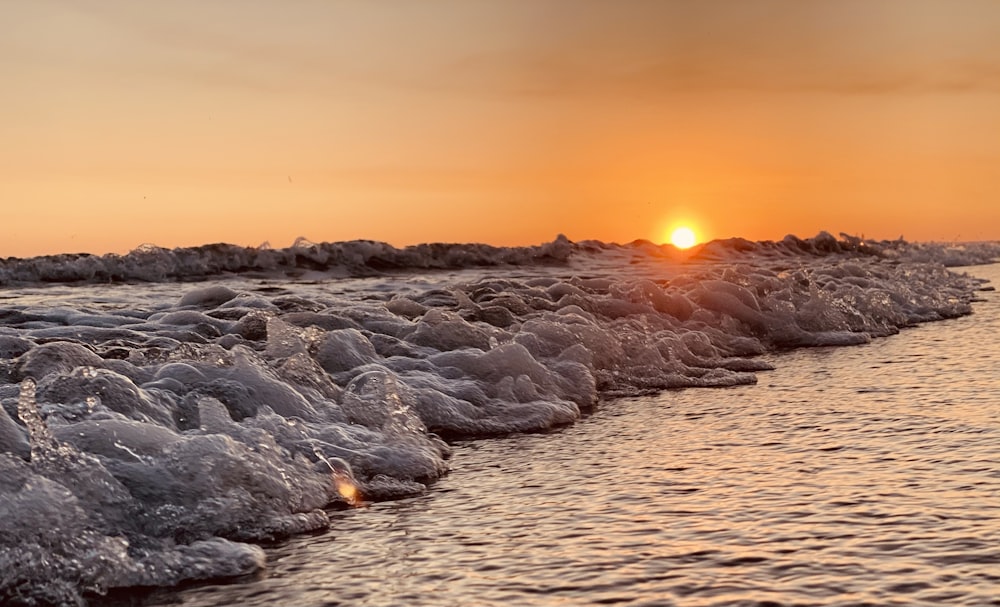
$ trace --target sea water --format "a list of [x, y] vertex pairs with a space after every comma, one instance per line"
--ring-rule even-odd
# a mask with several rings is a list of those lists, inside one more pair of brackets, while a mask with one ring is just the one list
[[[858, 347], [799, 350], [767, 357], [777, 369], [761, 374], [759, 384], [715, 390], [684, 390], [607, 402], [591, 417], [556, 433], [459, 443], [453, 456], [451, 473], [422, 496], [336, 513], [328, 534], [298, 539], [269, 551], [269, 570], [262, 578], [236, 585], [209, 585], [152, 598], [155, 605], [611, 605], [970, 605], [1000, 604], [1000, 322], [1000, 296], [989, 292], [971, 316], [922, 326]], [[1000, 265], [968, 269], [975, 274], [1000, 283]]]
[[[276, 251], [219, 245], [170, 251], [147, 246], [125, 256], [61, 256], [0, 262], [0, 597], [6, 604], [39, 605], [142, 599], [146, 588], [252, 575], [293, 603], [437, 604], [467, 600], [680, 602], [782, 600], [821, 584], [805, 603], [875, 592], [861, 582], [887, 572], [868, 573], [849, 559], [819, 560], [822, 551], [780, 523], [798, 517], [806, 528], [894, 517], [887, 504], [921, 514], [925, 493], [856, 493], [880, 480], [866, 464], [916, 461], [914, 471], [940, 470], [936, 483], [917, 475], [901, 484], [948, 489], [969, 460], [973, 470], [988, 469], [993, 429], [970, 425], [987, 451], [952, 455], [972, 444], [962, 425], [929, 438], [915, 432], [913, 454], [892, 455], [910, 439], [887, 434], [881, 450], [867, 446], [865, 432], [911, 432], [912, 424], [896, 401], [851, 410], [902, 390], [891, 381], [868, 381], [853, 392], [835, 364], [808, 362], [806, 380], [795, 380], [796, 356], [864, 356], [842, 374], [853, 379], [877, 377], [875, 349], [928, 327], [930, 331], [970, 319], [980, 330], [975, 352], [988, 351], [990, 321], [972, 313], [984, 282], [941, 265], [986, 262], [1000, 256], [995, 244], [948, 246], [820, 236], [776, 242], [718, 241], [687, 253], [642, 242], [624, 245], [558, 240], [538, 247], [502, 249], [480, 245], [423, 245], [400, 250], [377, 243], [307, 243]], [[893, 598], [931, 600], [977, 596], [978, 562], [996, 558], [989, 548], [960, 550], [947, 537], [941, 558], [961, 569], [924, 589], [898, 569]], [[973, 534], [959, 524], [991, 510], [987, 484], [977, 511], [961, 501], [944, 528], [990, 540], [990, 520]], [[851, 536], [839, 527], [819, 535], [833, 556]], [[964, 345], [961, 386], [993, 374], [976, 371]], [[305, 555], [307, 582], [285, 574], [293, 554]], [[371, 556], [416, 553], [430, 570]], [[887, 363], [891, 378], [913, 383], [919, 376]], [[929, 354], [914, 368], [941, 376]], [[315, 559], [294, 545], [333, 551]], [[393, 521], [398, 513], [419, 524], [412, 530]], [[406, 587], [406, 580], [431, 579], [431, 586]], [[912, 460], [931, 447], [934, 460]], [[283, 549], [261, 549], [299, 536]], [[615, 520], [639, 526], [615, 531]], [[775, 503], [785, 518], [760, 506]]]

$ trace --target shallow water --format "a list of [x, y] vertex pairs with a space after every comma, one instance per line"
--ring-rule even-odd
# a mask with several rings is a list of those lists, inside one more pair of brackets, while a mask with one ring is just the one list
[[[605, 403], [595, 415], [560, 432], [463, 443], [455, 450], [451, 473], [419, 497], [334, 513], [330, 533], [302, 538], [270, 550], [267, 574], [248, 583], [200, 586], [152, 596], [152, 604], [217, 605], [587, 605], [1000, 605], [1000, 342], [1000, 295], [985, 293], [973, 316], [924, 325], [864, 346], [801, 350], [769, 357], [778, 370], [761, 374], [759, 385], [711, 390], [684, 390]], [[1000, 265], [971, 270], [1000, 284]]]

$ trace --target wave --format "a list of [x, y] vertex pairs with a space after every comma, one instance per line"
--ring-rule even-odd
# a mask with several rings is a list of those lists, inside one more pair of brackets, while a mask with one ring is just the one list
[[[297, 245], [279, 251], [220, 246], [168, 250], [146, 247], [124, 256], [60, 256], [4, 261], [0, 271], [5, 289], [0, 320], [0, 598], [6, 604], [77, 604], [113, 589], [245, 574], [266, 565], [258, 543], [329, 526], [327, 510], [419, 493], [448, 470], [449, 440], [545, 430], [574, 422], [608, 398], [674, 388], [731, 386], [756, 383], [756, 373], [773, 367], [759, 355], [786, 348], [861, 344], [918, 323], [969, 314], [983, 282], [942, 265], [990, 262], [1000, 253], [997, 244], [952, 246], [868, 241], [822, 234], [810, 239], [786, 238], [780, 242], [716, 241], [687, 252], [642, 241], [621, 245], [559, 239], [539, 247], [501, 248], [478, 245], [425, 245], [400, 249], [372, 242]], [[13, 287], [53, 282], [147, 281], [116, 292], [65, 288], [85, 295], [64, 300]], [[407, 277], [344, 289], [338, 276], [378, 276], [401, 272]], [[211, 283], [166, 290], [156, 283], [210, 278]], [[429, 270], [484, 268], [489, 271], [431, 277]], [[259, 281], [220, 280], [233, 274], [270, 277]]]
[[254, 248], [219, 243], [194, 247], [168, 249], [152, 245], [143, 245], [124, 255], [61, 254], [24, 259], [10, 258], [0, 261], [0, 286], [63, 283], [155, 282], [203, 280], [229, 275], [255, 275], [273, 277], [300, 277], [307, 273], [357, 277], [370, 276], [393, 270], [425, 270], [506, 265], [527, 265], [565, 262], [574, 247], [564, 236], [550, 243], [529, 247], [499, 247], [482, 244], [459, 244], [437, 243], [416, 245], [400, 249], [383, 242], [364, 240], [317, 244], [300, 237], [290, 248], [273, 249], [266, 245]]
[[712, 260], [724, 260], [748, 254], [785, 255], [852, 253], [941, 263], [949, 267], [989, 263], [1000, 257], [1000, 246], [996, 243], [909, 243], [905, 241], [868, 241], [841, 233], [840, 241], [825, 232], [808, 240], [789, 235], [780, 241], [753, 242], [738, 238], [711, 241], [684, 254], [671, 245], [659, 245], [640, 240], [625, 245], [607, 244], [594, 241], [572, 242], [562, 235], [550, 243], [525, 247], [500, 247], [481, 244], [431, 243], [398, 248], [383, 242], [364, 240], [318, 244], [299, 237], [291, 247], [273, 250], [267, 244], [254, 248], [219, 243], [195, 247], [167, 249], [153, 245], [143, 245], [124, 255], [61, 254], [24, 259], [10, 258], [0, 260], [0, 286], [25, 286], [34, 284], [193, 281], [236, 275], [300, 277], [306, 274], [351, 277], [373, 276], [392, 271], [434, 270], [505, 266], [564, 265], [570, 258], [600, 251], [617, 250], [661, 257], [665, 256]]

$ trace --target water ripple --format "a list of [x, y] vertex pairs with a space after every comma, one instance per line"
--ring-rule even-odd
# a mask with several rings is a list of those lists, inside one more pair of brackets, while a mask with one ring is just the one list
[[333, 532], [273, 548], [267, 576], [240, 586], [201, 586], [161, 598], [163, 603], [193, 605], [610, 605], [698, 607], [719, 606], [1000, 605], [1000, 384], [1000, 300], [991, 292], [971, 317], [922, 326], [861, 347], [797, 351], [772, 359], [778, 370], [762, 375], [759, 385], [711, 390], [675, 391], [612, 403], [584, 422], [558, 433], [465, 443], [455, 451], [453, 472], [427, 495], [334, 514]]

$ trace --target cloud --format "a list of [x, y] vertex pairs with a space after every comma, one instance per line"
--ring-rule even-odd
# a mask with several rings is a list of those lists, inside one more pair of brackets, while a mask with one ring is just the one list
[[393, 72], [389, 64], [383, 77], [395, 77], [400, 84], [484, 95], [507, 94], [531, 97], [620, 96], [654, 97], [677, 93], [715, 91], [807, 92], [853, 95], [881, 95], [932, 92], [1000, 92], [1000, 4], [970, 0], [883, 0], [876, 3], [847, 0], [825, 3], [790, 0], [717, 0], [693, 2], [587, 2], [540, 2], [531, 26], [509, 34], [509, 44], [488, 49], [471, 45], [458, 49], [449, 62], [418, 72]]
[[975, 0], [908, 0], [805, 2], [797, 0], [601, 1], [596, 0], [476, 1], [378, 5], [363, 2], [273, 3], [259, 1], [198, 3], [181, 1], [155, 6], [118, 0], [85, 0], [45, 4], [80, 17], [75, 45], [33, 46], [25, 59], [144, 78], [163, 78], [200, 87], [224, 87], [274, 93], [293, 91], [321, 95], [338, 95], [346, 85], [489, 97], [549, 98], [585, 96], [655, 97], [677, 93], [719, 91], [805, 92], [858, 95], [923, 93], [1000, 92], [1000, 4]]

